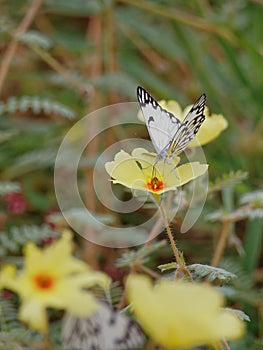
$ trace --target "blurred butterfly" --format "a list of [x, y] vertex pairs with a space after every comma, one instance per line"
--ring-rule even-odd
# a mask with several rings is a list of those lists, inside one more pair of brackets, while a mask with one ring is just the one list
[[62, 350], [122, 350], [135, 349], [143, 346], [146, 340], [144, 334], [135, 322], [124, 314], [114, 310], [107, 304], [101, 302], [99, 309], [88, 318], [78, 318], [69, 314], [64, 318], [62, 329]]
[[156, 100], [142, 87], [138, 86], [137, 89], [137, 95], [141, 110], [147, 126], [152, 142], [157, 153], [157, 160], [159, 160], [179, 155], [187, 146], [194, 137], [205, 119], [204, 111], [206, 100], [206, 95], [202, 94], [193, 106], [182, 123], [178, 118], [168, 111], [160, 106]]

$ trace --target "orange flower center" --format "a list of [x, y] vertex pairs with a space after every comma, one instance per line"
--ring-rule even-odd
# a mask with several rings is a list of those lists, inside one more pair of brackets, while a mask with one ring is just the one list
[[36, 275], [34, 279], [36, 284], [38, 288], [43, 289], [51, 289], [54, 284], [54, 278], [47, 274], [41, 273], [43, 274]]
[[149, 190], [156, 191], [156, 192], [162, 190], [164, 187], [164, 183], [155, 176], [156, 177], [151, 178], [151, 181], [147, 183], [147, 187]]

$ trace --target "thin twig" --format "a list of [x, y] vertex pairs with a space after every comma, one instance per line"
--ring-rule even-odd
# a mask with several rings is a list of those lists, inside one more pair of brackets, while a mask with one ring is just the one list
[[32, 1], [31, 5], [25, 16], [15, 32], [13, 39], [10, 43], [5, 53], [1, 63], [0, 70], [0, 94], [11, 63], [16, 50], [19, 43], [17, 40], [17, 36], [22, 34], [25, 32], [32, 22], [35, 16], [41, 5], [43, 0], [36, 0]]
[[215, 267], [218, 266], [220, 260], [224, 251], [226, 244], [228, 236], [229, 236], [231, 224], [232, 223], [230, 220], [226, 220], [224, 221], [223, 222], [223, 226], [221, 234], [213, 257], [211, 263], [211, 265]]
[[161, 276], [161, 275], [147, 267], [143, 265], [139, 265], [138, 268], [142, 271], [149, 275], [150, 276], [155, 279], [159, 279]]
[[30, 44], [28, 44], [28, 45], [34, 52], [40, 56], [42, 60], [46, 62], [51, 68], [62, 76], [68, 82], [82, 95], [87, 95], [90, 89], [90, 85], [86, 84], [83, 84], [74, 78], [70, 72], [63, 67], [63, 65], [52, 56], [49, 53], [38, 46]]
[[[90, 18], [87, 29], [87, 39], [93, 42], [94, 46], [94, 50], [92, 54], [88, 54], [86, 60], [87, 72], [91, 80], [97, 80], [103, 73], [103, 57], [102, 53], [103, 33], [103, 23], [101, 15]], [[85, 170], [85, 191], [84, 196], [87, 209], [92, 212], [96, 212], [97, 206], [96, 196], [93, 187], [93, 172], [94, 170], [92, 166], [88, 166]], [[98, 134], [99, 132], [99, 123], [98, 118], [94, 118], [87, 131], [88, 135], [88, 138], [93, 138], [86, 150], [87, 157], [93, 157], [98, 152], [99, 142]], [[93, 243], [93, 239], [91, 239], [86, 241], [85, 250], [85, 259], [92, 267], [99, 268], [99, 265], [96, 258], [102, 251], [102, 247]], [[100, 107], [101, 94], [96, 90], [89, 105], [89, 111], [96, 110]], [[95, 237], [97, 233], [95, 229], [90, 226], [86, 228], [87, 237]]]

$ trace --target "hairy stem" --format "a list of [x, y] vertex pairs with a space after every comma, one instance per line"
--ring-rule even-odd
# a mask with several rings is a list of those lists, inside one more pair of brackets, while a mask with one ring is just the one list
[[185, 275], [186, 275], [191, 279], [192, 279], [191, 275], [181, 258], [178, 250], [176, 246], [175, 241], [173, 237], [165, 211], [165, 210], [161, 201], [159, 206], [163, 221], [169, 238], [172, 248], [178, 267], [176, 271], [175, 278], [179, 278], [182, 271]]

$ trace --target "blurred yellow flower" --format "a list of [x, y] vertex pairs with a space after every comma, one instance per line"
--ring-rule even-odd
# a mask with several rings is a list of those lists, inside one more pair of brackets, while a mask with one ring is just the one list
[[245, 328], [244, 323], [231, 311], [222, 309], [224, 299], [221, 294], [212, 287], [206, 284], [189, 283], [181, 281], [162, 280], [154, 287], [148, 277], [136, 275], [132, 275], [127, 282], [128, 297], [132, 305], [134, 313], [141, 325], [148, 334], [154, 340], [160, 345], [168, 349], [183, 349], [202, 344], [213, 344], [223, 339], [232, 340], [239, 338], [244, 334]]
[[[189, 148], [204, 145], [210, 142], [219, 136], [223, 130], [227, 128], [228, 124], [227, 120], [226, 120], [222, 114], [215, 114], [209, 115], [209, 111], [208, 107], [205, 107], [204, 114], [206, 117], [194, 139], [190, 142], [188, 146]], [[182, 122], [190, 110], [192, 105], [187, 106], [183, 111], [181, 107], [176, 101], [170, 100], [168, 101], [162, 100], [157, 102], [165, 109], [172, 113]], [[141, 111], [138, 112], [138, 117], [141, 121], [145, 122]]]
[[9, 289], [19, 294], [21, 298], [22, 304], [19, 311], [19, 319], [28, 324], [30, 328], [43, 332], [47, 331], [48, 327], [46, 307], [65, 309], [75, 316], [84, 317], [89, 315], [95, 311], [99, 305], [91, 293], [83, 289], [99, 283], [103, 288], [108, 288], [110, 280], [106, 275], [100, 272], [94, 272], [83, 262], [71, 256], [72, 244], [69, 232], [63, 234], [61, 239], [55, 242], [50, 246], [41, 250], [34, 243], [30, 242], [25, 246], [25, 254], [24, 269], [21, 273], [17, 273], [15, 267], [8, 265], [4, 267], [0, 274], [0, 281], [1, 287]]
[[202, 175], [207, 171], [208, 165], [195, 162], [184, 164], [180, 166], [177, 166], [180, 160], [179, 156], [169, 160], [161, 160], [156, 163], [156, 154], [148, 152], [146, 149], [141, 148], [137, 148], [133, 150], [131, 155], [122, 150], [115, 155], [114, 161], [108, 162], [105, 165], [106, 170], [113, 179], [113, 183], [118, 183], [135, 190], [139, 190], [148, 191], [156, 194], [160, 194], [169, 190], [173, 190]]

